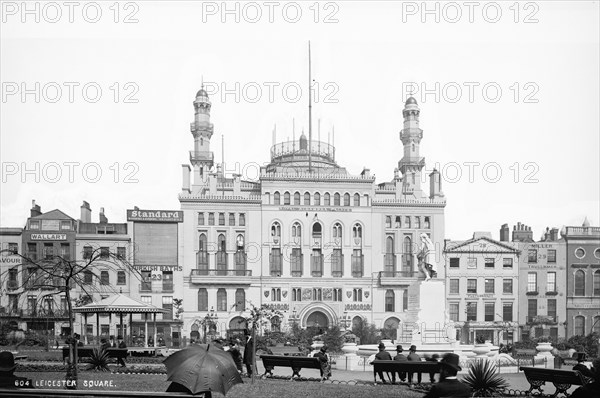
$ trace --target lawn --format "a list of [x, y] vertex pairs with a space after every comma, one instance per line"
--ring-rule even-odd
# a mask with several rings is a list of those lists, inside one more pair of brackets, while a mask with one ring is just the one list
[[[227, 394], [227, 398], [260, 397], [272, 398], [293, 397], [319, 397], [354, 398], [358, 397], [381, 398], [393, 396], [398, 397], [421, 398], [424, 394], [410, 390], [405, 386], [377, 385], [355, 385], [324, 383], [309, 381], [257, 380], [252, 384], [249, 378], [244, 378], [244, 384], [234, 386]], [[80, 372], [79, 377], [79, 390], [114, 390], [137, 391], [165, 391], [169, 384], [165, 375], [128, 375], [97, 372]], [[47, 372], [43, 373], [22, 372], [17, 375], [31, 379], [38, 384], [37, 388], [56, 389], [63, 387], [46, 385], [50, 382], [57, 383], [64, 379], [64, 373]], [[104, 387], [83, 387], [94, 383], [101, 383], [108, 386]], [[217, 394], [213, 395], [217, 397], [221, 395]]]

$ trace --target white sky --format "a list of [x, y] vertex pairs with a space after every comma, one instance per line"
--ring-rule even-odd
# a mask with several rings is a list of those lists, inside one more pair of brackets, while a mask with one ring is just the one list
[[[600, 226], [599, 99], [599, 2], [558, 1], [519, 3], [517, 16], [514, 2], [478, 2], [469, 23], [469, 7], [457, 1], [463, 16], [454, 24], [457, 7], [437, 2], [440, 16], [422, 14], [422, 2], [377, 2], [371, 1], [274, 3], [273, 23], [269, 22], [269, 5], [238, 3], [239, 14], [222, 15], [222, 2], [120, 2], [116, 24], [114, 2], [79, 2], [69, 23], [69, 8], [59, 1], [61, 17], [55, 24], [57, 8], [39, 3], [39, 23], [34, 14], [23, 14], [20, 2], [2, 2], [0, 148], [2, 171], [0, 226], [23, 226], [34, 198], [44, 212], [58, 208], [77, 219], [83, 199], [91, 203], [94, 222], [101, 206], [111, 222], [124, 222], [127, 208], [178, 209], [182, 163], [186, 163], [194, 142], [188, 126], [193, 120], [193, 100], [202, 80], [233, 90], [238, 82], [240, 96], [212, 94], [212, 121], [216, 129], [211, 144], [216, 160], [221, 161], [221, 135], [225, 136], [227, 169], [254, 172], [245, 164], [268, 162], [273, 126], [277, 124], [278, 141], [292, 136], [292, 118], [296, 121], [297, 138], [307, 126], [307, 40], [311, 40], [314, 79], [319, 83], [319, 100], [313, 107], [313, 133], [317, 137], [317, 121], [320, 117], [322, 142], [334, 124], [338, 163], [355, 175], [368, 166], [379, 183], [390, 180], [403, 152], [398, 134], [402, 127], [403, 83], [413, 82], [432, 91], [439, 82], [440, 99], [416, 92], [424, 134], [420, 149], [430, 171], [438, 162], [444, 177], [443, 190], [447, 197], [446, 238], [468, 239], [474, 231], [491, 231], [496, 239], [501, 223], [532, 225], [537, 240], [546, 226], [580, 225], [586, 215], [593, 225]], [[482, 165], [495, 161], [503, 174], [496, 183], [484, 180]], [[97, 103], [83, 97], [81, 88], [87, 83], [97, 84], [103, 91]], [[293, 104], [294, 88], [288, 89], [286, 101], [282, 86], [301, 84], [302, 98]], [[82, 166], [96, 162], [103, 174], [96, 183], [93, 166], [83, 178]], [[486, 101], [481, 90], [487, 83], [489, 99], [495, 97], [495, 86], [503, 90], [497, 102]], [[22, 87], [35, 91], [35, 82], [40, 84], [38, 104], [34, 94], [20, 96]], [[124, 96], [137, 88], [136, 103], [124, 103]], [[467, 162], [480, 162], [470, 182]], [[79, 162], [70, 181], [67, 162]], [[98, 23], [90, 23], [95, 17], [95, 4], [103, 11]], [[77, 83], [71, 104], [67, 82]], [[55, 86], [62, 86], [62, 97], [54, 104]], [[453, 103], [456, 85], [462, 88], [462, 97]], [[465, 82], [475, 84], [472, 103]], [[263, 14], [260, 20], [252, 24], [258, 5]], [[254, 104], [256, 85], [262, 87], [262, 94]], [[268, 83], [277, 84], [270, 102]], [[297, 8], [303, 12], [298, 22], [292, 23]], [[491, 23], [498, 8], [502, 13], [497, 23]], [[122, 23], [127, 14], [138, 23]], [[118, 103], [114, 101], [115, 87], [120, 87]], [[455, 164], [461, 165], [462, 175], [457, 178]], [[62, 175], [58, 176], [52, 162], [59, 164]], [[124, 182], [131, 171], [136, 182]], [[338, 23], [323, 23], [328, 15]], [[494, 167], [489, 169], [488, 178], [495, 177]], [[337, 103], [323, 101], [326, 94]], [[24, 175], [24, 167], [35, 171]]]

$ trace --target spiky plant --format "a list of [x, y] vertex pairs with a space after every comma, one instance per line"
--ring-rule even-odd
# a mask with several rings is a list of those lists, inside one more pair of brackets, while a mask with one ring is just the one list
[[468, 373], [461, 381], [471, 387], [474, 397], [489, 397], [500, 396], [503, 390], [509, 386], [506, 380], [496, 373], [496, 368], [493, 362], [484, 359], [480, 359], [473, 364]]
[[107, 351], [103, 348], [97, 349], [99, 348], [94, 348], [91, 357], [90, 355], [89, 365], [87, 369], [88, 370], [105, 371], [109, 371], [108, 364], [109, 357]]

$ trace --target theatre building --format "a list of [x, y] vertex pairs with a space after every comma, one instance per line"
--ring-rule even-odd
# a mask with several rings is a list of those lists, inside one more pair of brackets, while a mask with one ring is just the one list
[[592, 227], [586, 218], [581, 226], [566, 226], [561, 231], [561, 235], [566, 242], [567, 294], [566, 310], [567, 314], [567, 337], [578, 335], [587, 335], [592, 332], [600, 333], [600, 227]]
[[[404, 125], [400, 132], [400, 142], [395, 141], [395, 132], [390, 132], [387, 145], [398, 145], [402, 152], [389, 167], [396, 167], [394, 180], [378, 184], [368, 168], [354, 175], [336, 161], [335, 147], [328, 142], [315, 141], [304, 135], [286, 142], [272, 142], [269, 164], [262, 167], [257, 181], [243, 181], [239, 175], [225, 175], [220, 165], [216, 165], [210, 147], [214, 127], [210, 120], [211, 103], [205, 90], [201, 89], [194, 100], [195, 118], [191, 125], [194, 145], [190, 155], [190, 165], [182, 165], [183, 183], [179, 198], [184, 216], [180, 258], [184, 279], [184, 308], [183, 331], [186, 336], [201, 338], [206, 332], [206, 318], [210, 319], [219, 334], [242, 329], [251, 307], [265, 304], [282, 314], [268, 319], [268, 327], [274, 331], [283, 331], [296, 321], [302, 328], [311, 327], [325, 328], [335, 325], [347, 327], [361, 319], [387, 329], [392, 336], [401, 339], [408, 318], [408, 286], [425, 278], [418, 268], [416, 256], [421, 244], [420, 233], [428, 234], [438, 249], [435, 258], [440, 278], [445, 279], [441, 251], [443, 242], [445, 198], [441, 191], [440, 174], [434, 170], [425, 176], [425, 161], [418, 151], [424, 133], [419, 127], [420, 110], [414, 98], [409, 98], [403, 106]], [[429, 193], [421, 187], [429, 180]]]
[[493, 240], [490, 232], [475, 232], [472, 239], [464, 241], [446, 241], [444, 253], [446, 261], [446, 293], [449, 318], [456, 323], [458, 339], [465, 344], [474, 344], [479, 337], [488, 340], [495, 344], [511, 343], [517, 340], [516, 332], [518, 331], [517, 315], [518, 307], [518, 261], [519, 251], [509, 243]]
[[[164, 210], [141, 210], [136, 207], [127, 211], [128, 228], [132, 234], [133, 249], [131, 256], [133, 267], [137, 271], [131, 279], [130, 297], [165, 310], [164, 313], [156, 315], [156, 321], [152, 314], [136, 314], [132, 316], [133, 335], [138, 336], [157, 336], [156, 346], [166, 345], [178, 347], [181, 343], [181, 321], [177, 310], [176, 301], [183, 298], [183, 279], [182, 268], [178, 263], [181, 224], [184, 220], [182, 211]], [[184, 301], [181, 308], [185, 310], [193, 304]]]

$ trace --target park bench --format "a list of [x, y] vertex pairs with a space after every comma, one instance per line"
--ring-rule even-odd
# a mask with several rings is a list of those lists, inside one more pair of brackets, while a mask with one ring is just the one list
[[419, 362], [415, 361], [405, 361], [383, 360], [375, 360], [370, 363], [373, 365], [374, 380], [376, 381], [377, 372], [396, 372], [403, 373], [401, 372], [412, 373], [440, 373], [440, 366], [439, 362], [433, 362], [423, 361]]
[[292, 369], [293, 373], [291, 379], [295, 376], [300, 377], [299, 371], [303, 368], [321, 369], [321, 365], [318, 358], [310, 357], [287, 356], [273, 355], [263, 355], [261, 357], [265, 370], [264, 377], [268, 374], [273, 377], [272, 371], [275, 366], [284, 367], [288, 367]]
[[297, 346], [276, 346], [274, 347], [269, 347], [270, 352], [271, 350], [272, 355], [277, 355], [282, 356], [280, 355], [289, 356], [303, 356], [302, 352], [301, 352]]
[[[147, 398], [150, 394], [147, 392], [116, 391], [75, 390], [45, 389], [24, 389], [0, 389], [0, 397], [15, 398], [57, 398], [80, 397], [92, 398], [101, 397], [108, 397], [115, 398], [119, 397], [130, 398]], [[151, 392], [152, 397], [189, 397], [190, 395], [186, 393], [170, 392]]]
[[547, 381], [552, 382], [556, 389], [556, 390], [552, 397], [557, 397], [559, 393], [568, 396], [567, 391], [573, 385], [584, 385], [587, 383], [587, 379], [580, 372], [571, 370], [562, 370], [541, 368], [529, 367], [519, 367], [524, 373], [528, 382], [530, 383], [530, 388], [528, 392], [530, 395], [534, 389], [538, 390], [539, 394], [543, 394], [542, 387]]
[[[128, 354], [128, 348], [109, 348], [105, 350], [109, 353], [108, 354], [109, 358], [120, 358], [125, 359]], [[91, 357], [95, 347], [77, 347], [77, 352], [78, 358]], [[65, 359], [69, 357], [69, 347], [63, 347], [62, 350], [63, 360], [63, 364], [65, 361]]]

